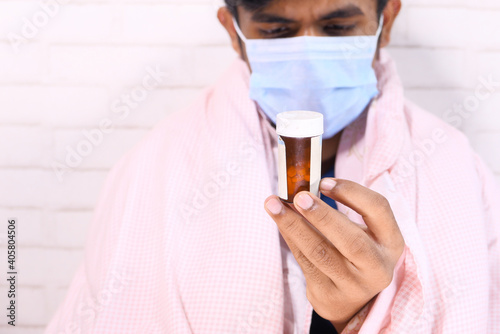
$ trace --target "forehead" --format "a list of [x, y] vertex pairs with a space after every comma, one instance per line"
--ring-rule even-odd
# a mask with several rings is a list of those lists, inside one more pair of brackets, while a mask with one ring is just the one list
[[349, 9], [353, 11], [359, 10], [360, 15], [371, 16], [376, 15], [377, 9], [377, 4], [378, 0], [272, 0], [269, 4], [253, 13], [253, 14], [266, 13], [278, 14], [281, 16], [296, 20], [310, 20], [319, 19], [330, 12], [342, 9]]

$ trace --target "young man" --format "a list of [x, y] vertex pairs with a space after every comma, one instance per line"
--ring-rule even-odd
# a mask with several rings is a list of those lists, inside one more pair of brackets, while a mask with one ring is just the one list
[[[150, 135], [119, 162], [109, 176], [90, 231], [85, 260], [78, 271], [65, 300], [49, 326], [46, 333], [399, 333], [500, 333], [500, 191], [491, 174], [460, 132], [405, 100], [394, 63], [382, 48], [389, 43], [391, 28], [401, 6], [400, 0], [226, 0], [227, 7], [219, 9], [218, 16], [239, 56], [227, 73], [190, 108], [165, 119]], [[325, 117], [321, 198], [305, 191], [299, 194], [292, 205], [284, 205], [276, 196], [277, 181], [275, 115], [286, 109], [306, 109], [321, 112]]]

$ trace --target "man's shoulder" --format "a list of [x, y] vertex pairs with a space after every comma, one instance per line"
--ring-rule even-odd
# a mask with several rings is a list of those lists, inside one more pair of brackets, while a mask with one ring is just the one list
[[417, 143], [427, 140], [431, 140], [440, 145], [459, 148], [463, 151], [472, 150], [469, 140], [465, 134], [458, 129], [432, 113], [420, 107], [416, 104], [409, 100], [405, 100], [405, 114], [413, 141]]
[[418, 170], [422, 178], [425, 176], [443, 184], [450, 181], [453, 187], [457, 187], [457, 180], [466, 179], [478, 185], [485, 183], [481, 180], [485, 175], [492, 175], [491, 171], [476, 152], [467, 136], [461, 131], [435, 115], [419, 107], [410, 101], [405, 102], [405, 114], [410, 132], [411, 147], [401, 159], [403, 169]]
[[401, 158], [402, 166], [407, 169], [419, 171], [421, 177], [427, 177], [437, 181], [435, 182], [450, 182], [454, 183], [458, 179], [465, 178], [479, 181], [479, 177], [477, 166], [478, 157], [468, 137], [458, 129], [435, 115], [419, 107], [410, 101], [405, 101], [405, 116], [410, 134], [410, 145]]

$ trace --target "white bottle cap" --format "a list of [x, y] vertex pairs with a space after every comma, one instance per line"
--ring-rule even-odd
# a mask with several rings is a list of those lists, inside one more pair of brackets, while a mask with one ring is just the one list
[[277, 126], [276, 130], [278, 135], [286, 137], [299, 138], [306, 138], [319, 136], [324, 133], [323, 116], [321, 113], [309, 111], [290, 111], [286, 112], [283, 112], [277, 115]]

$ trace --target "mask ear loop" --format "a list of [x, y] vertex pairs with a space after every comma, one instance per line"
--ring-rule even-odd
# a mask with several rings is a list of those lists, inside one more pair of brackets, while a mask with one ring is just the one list
[[243, 40], [247, 45], [247, 38], [245, 37], [240, 29], [240, 28], [234, 17], [232, 18], [234, 26], [234, 27], [237, 33], [241, 40]]

